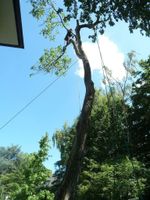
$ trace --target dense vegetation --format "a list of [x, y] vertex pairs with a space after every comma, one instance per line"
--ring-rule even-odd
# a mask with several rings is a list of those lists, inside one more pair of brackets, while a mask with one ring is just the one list
[[48, 136], [47, 134], [40, 140], [39, 145], [40, 147], [38, 152], [36, 153], [26, 154], [21, 152], [19, 147], [18, 146], [14, 146], [6, 148], [2, 147], [0, 149], [0, 161], [1, 159], [0, 166], [0, 199], [3, 200], [9, 199], [12, 200], [38, 200], [43, 199], [52, 200], [54, 196], [51, 192], [46, 189], [47, 187], [47, 182], [51, 176], [51, 171], [46, 168], [43, 164], [43, 163], [48, 157], [49, 144], [48, 140]]

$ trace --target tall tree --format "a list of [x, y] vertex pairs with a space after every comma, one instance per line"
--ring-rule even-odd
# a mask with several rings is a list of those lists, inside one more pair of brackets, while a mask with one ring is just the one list
[[150, 57], [146, 60], [142, 60], [140, 63], [140, 72], [139, 70], [136, 74], [137, 81], [133, 84], [132, 90], [132, 94], [131, 98], [133, 107], [132, 105], [130, 112], [130, 119], [131, 125], [130, 123], [131, 131], [131, 135], [132, 143], [134, 146], [133, 148], [134, 152], [133, 152], [136, 157], [140, 160], [145, 162], [147, 166], [149, 166], [150, 168], [150, 153], [149, 149], [150, 139], [150, 123], [149, 125], [150, 117], [150, 67]]
[[[149, 20], [149, 13], [150, 13], [148, 1], [126, 1], [112, 0], [114, 1], [106, 0], [86, 0], [82, 1], [70, 0], [65, 0], [57, 4], [50, 0], [30, 0], [33, 7], [32, 12], [33, 16], [39, 19], [43, 18], [45, 27], [42, 32], [44, 36], [52, 40], [56, 39], [56, 33], [59, 27], [64, 28], [69, 31], [73, 32], [71, 38], [67, 39], [67, 42], [64, 48], [60, 45], [55, 48], [51, 48], [50, 50], [45, 50], [44, 54], [39, 61], [39, 65], [33, 67], [33, 69], [39, 70], [43, 70], [47, 72], [55, 71], [57, 75], [61, 74], [68, 66], [69, 61], [65, 55], [66, 50], [69, 44], [73, 45], [75, 52], [78, 58], [82, 60], [84, 71], [84, 81], [86, 90], [83, 105], [82, 110], [77, 123], [76, 128], [76, 135], [73, 141], [72, 149], [68, 160], [65, 175], [59, 190], [55, 198], [57, 200], [66, 200], [73, 197], [74, 190], [76, 186], [79, 176], [85, 148], [85, 144], [87, 135], [88, 123], [93, 103], [94, 95], [95, 94], [93, 82], [91, 78], [91, 71], [89, 61], [82, 47], [81, 30], [87, 29], [91, 29], [91, 35], [88, 37], [95, 41], [98, 30], [102, 35], [108, 23], [111, 27], [119, 20], [124, 20], [125, 22], [129, 22], [129, 28], [131, 32], [135, 29], [139, 28], [144, 31], [145, 31], [148, 36], [150, 34], [149, 29], [150, 25]], [[58, 53], [60, 55], [57, 57]]]
[[149, 199], [150, 197], [150, 122], [150, 71], [150, 55], [147, 60], [143, 60], [139, 63], [140, 65], [140, 69], [136, 74], [136, 81], [133, 85], [131, 98], [132, 106], [130, 110], [129, 120], [130, 128], [130, 135], [132, 147], [132, 153], [136, 158], [142, 162], [144, 162], [146, 166], [149, 171], [148, 175], [149, 177], [147, 181], [147, 186], [145, 194], [144, 199]]

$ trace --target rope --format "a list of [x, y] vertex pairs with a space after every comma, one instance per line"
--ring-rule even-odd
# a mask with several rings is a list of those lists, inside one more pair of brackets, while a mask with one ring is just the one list
[[[104, 76], [104, 81], [106, 80], [108, 83], [110, 93], [113, 100], [113, 115], [114, 117], [117, 116], [115, 105], [115, 101], [113, 93], [111, 86], [111, 84], [107, 73], [106, 66], [105, 66], [101, 50], [97, 37], [97, 34], [95, 30], [96, 40], [96, 41], [98, 48], [98, 49], [101, 61], [102, 68], [103, 78]], [[105, 87], [105, 90], [107, 98], [108, 104], [108, 108], [110, 108], [110, 101], [107, 89], [106, 83], [104, 83]]]
[[[105, 67], [104, 62], [101, 51], [99, 43], [97, 37], [96, 37], [96, 40], [98, 48], [100, 58], [102, 67], [102, 71], [104, 79], [105, 82], [106, 78], [104, 67]], [[104, 83], [105, 87], [105, 91], [108, 98], [108, 93], [106, 85], [106, 83]], [[95, 35], [97, 36], [97, 34], [95, 30]]]
[[[128, 125], [126, 112], [124, 106], [123, 109], [123, 113], [125, 121], [125, 125], [127, 128], [127, 134], [126, 134], [127, 136], [125, 142], [127, 150], [127, 152], [129, 160], [131, 163], [133, 169], [134, 177], [135, 177], [137, 186], [139, 190], [139, 199], [142, 199], [141, 194], [141, 188], [139, 182], [139, 181], [136, 175], [135, 170], [134, 164], [131, 158], [130, 159], [131, 155], [131, 151], [129, 147], [130, 142], [129, 131]], [[111, 84], [109, 80], [108, 75], [104, 62], [100, 47], [97, 37], [97, 33], [95, 31], [96, 35], [96, 40], [98, 48], [101, 61], [103, 74], [104, 80], [106, 79], [108, 83], [109, 88], [111, 96], [112, 96], [114, 107], [113, 106], [114, 111], [117, 115], [118, 118], [118, 113], [116, 108], [115, 103], [114, 95], [112, 91]], [[107, 93], [106, 93], [107, 97], [108, 100], [109, 98], [109, 97]], [[125, 103], [124, 98], [123, 99], [123, 103]], [[105, 88], [106, 91], [107, 91], [106, 89], [108, 88]]]

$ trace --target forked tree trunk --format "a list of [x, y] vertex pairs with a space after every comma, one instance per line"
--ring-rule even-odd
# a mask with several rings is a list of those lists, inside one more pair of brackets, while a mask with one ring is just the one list
[[82, 60], [84, 69], [84, 81], [86, 90], [84, 100], [83, 106], [81, 112], [76, 128], [76, 136], [75, 136], [71, 152], [70, 151], [70, 156], [68, 160], [66, 170], [63, 181], [55, 197], [55, 200], [72, 200], [74, 195], [75, 188], [76, 188], [80, 173], [84, 154], [85, 148], [85, 141], [86, 143], [88, 125], [93, 103], [95, 91], [93, 82], [92, 82], [90, 65], [88, 60], [82, 48], [82, 45], [80, 37], [80, 30], [79, 26], [77, 26], [76, 31], [76, 41], [74, 42], [72, 41], [75, 51], [78, 57]]

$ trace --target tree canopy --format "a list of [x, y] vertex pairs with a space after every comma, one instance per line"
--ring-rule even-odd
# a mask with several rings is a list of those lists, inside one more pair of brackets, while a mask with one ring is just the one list
[[[43, 27], [41, 32], [45, 38], [46, 37], [51, 41], [57, 42], [57, 37], [61, 36], [57, 33], [60, 33], [61, 29], [67, 30], [71, 27], [74, 31], [78, 26], [78, 32], [82, 29], [87, 28], [91, 30], [91, 34], [88, 37], [95, 41], [97, 33], [103, 34], [107, 26], [113, 26], [119, 21], [124, 21], [129, 24], [129, 29], [131, 33], [136, 29], [140, 30], [142, 34], [149, 36], [150, 34], [150, 4], [148, 0], [133, 0], [129, 1], [115, 0], [86, 0], [82, 1], [72, 0], [65, 0], [58, 3], [54, 1], [48, 0], [40, 0], [36, 1], [34, 0], [30, 0], [32, 5], [32, 9], [31, 14], [36, 18], [43, 21]], [[56, 57], [56, 51], [58, 55], [62, 55], [63, 49], [63, 43], [62, 43], [56, 47], [51, 47], [50, 50], [46, 50], [43, 56], [39, 60], [39, 64], [32, 67], [32, 69], [40, 71], [42, 70], [46, 72], [54, 72], [58, 75], [62, 74], [66, 70], [70, 60], [65, 53], [57, 59]], [[56, 58], [58, 62], [54, 62]], [[75, 31], [74, 33], [77, 37]]]

